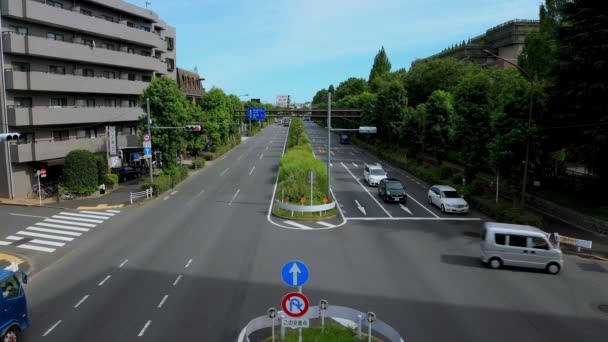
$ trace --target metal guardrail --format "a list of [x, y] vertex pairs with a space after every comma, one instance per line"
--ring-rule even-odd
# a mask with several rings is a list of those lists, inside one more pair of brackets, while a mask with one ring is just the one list
[[294, 212], [304, 212], [308, 213], [313, 212], [321, 212], [329, 210], [335, 208], [336, 203], [335, 201], [330, 203], [319, 205], [302, 205], [286, 203], [281, 201], [275, 200], [278, 202], [278, 206], [282, 209]]
[[134, 204], [133, 203], [134, 200], [141, 199], [145, 197], [147, 199], [151, 198], [153, 194], [153, 189], [151, 188], [146, 189], [146, 190], [138, 192], [131, 192], [130, 195], [130, 204]]

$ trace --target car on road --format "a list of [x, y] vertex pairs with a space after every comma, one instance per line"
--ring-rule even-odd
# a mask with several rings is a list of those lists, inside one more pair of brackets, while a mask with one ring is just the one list
[[117, 170], [117, 172], [119, 179], [120, 182], [124, 182], [128, 180], [133, 179], [140, 178], [141, 176], [141, 172], [134, 167], [130, 166], [126, 166], [121, 168]]
[[386, 178], [381, 180], [378, 186], [378, 193], [381, 198], [386, 202], [397, 202], [405, 204], [407, 200], [407, 196], [406, 192], [405, 187], [398, 179], [390, 178]]
[[469, 205], [455, 189], [449, 186], [441, 185], [434, 185], [429, 189], [428, 194], [428, 198], [429, 204], [435, 205], [437, 207], [444, 213], [468, 213], [469, 209]]
[[349, 135], [345, 134], [341, 134], [339, 139], [339, 143], [342, 144], [350, 144], [351, 141]]
[[289, 118], [283, 118], [283, 126], [288, 127], [290, 124], [291, 119]]
[[26, 296], [23, 284], [27, 284], [27, 274], [21, 271], [14, 272], [10, 270], [0, 269], [0, 286], [2, 290], [2, 295], [0, 298], [0, 335], [2, 341], [16, 341], [20, 340], [22, 332], [27, 329], [30, 323], [30, 319], [28, 313]]
[[365, 165], [364, 170], [364, 179], [369, 186], [378, 186], [381, 180], [387, 178], [387, 175], [381, 165], [376, 164], [374, 165]]
[[535, 227], [524, 225], [508, 224], [504, 223], [486, 222], [481, 234], [482, 240], [480, 246], [480, 258], [482, 262], [492, 269], [496, 269], [505, 265], [544, 269], [551, 274], [558, 274], [563, 267], [563, 256], [562, 251], [551, 243], [548, 238], [549, 234]]

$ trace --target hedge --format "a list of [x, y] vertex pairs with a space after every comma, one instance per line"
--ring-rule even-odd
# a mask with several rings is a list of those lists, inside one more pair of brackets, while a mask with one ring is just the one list
[[95, 159], [97, 168], [98, 185], [106, 183], [105, 180], [105, 176], [108, 171], [108, 166], [106, 156], [101, 154], [96, 154], [94, 155]]
[[181, 166], [176, 168], [165, 170], [158, 176], [154, 177], [153, 182], [148, 179], [143, 180], [140, 184], [142, 191], [152, 186], [153, 190], [153, 194], [156, 196], [161, 194], [174, 187], [183, 180], [187, 178], [189, 170], [187, 166]]
[[96, 191], [98, 183], [98, 168], [95, 155], [89, 151], [82, 149], [80, 150], [72, 150], [65, 158], [64, 175], [66, 192], [68, 188], [70, 192], [81, 194], [89, 194]]
[[207, 159], [198, 157], [192, 160], [192, 164], [195, 169], [198, 168], [203, 168], [205, 165], [206, 160]]
[[108, 185], [114, 185], [118, 183], [119, 178], [117, 174], [109, 173], [107, 173], [104, 175], [103, 184]]

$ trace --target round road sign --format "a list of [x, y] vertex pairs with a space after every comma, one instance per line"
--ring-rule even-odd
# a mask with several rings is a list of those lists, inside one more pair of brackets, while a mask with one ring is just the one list
[[148, 134], [143, 134], [143, 141], [148, 142], [150, 141], [150, 135]]
[[284, 296], [282, 303], [282, 308], [285, 313], [289, 316], [294, 317], [300, 317], [304, 316], [307, 312], [309, 308], [309, 302], [306, 296], [300, 293], [296, 292], [291, 292]]

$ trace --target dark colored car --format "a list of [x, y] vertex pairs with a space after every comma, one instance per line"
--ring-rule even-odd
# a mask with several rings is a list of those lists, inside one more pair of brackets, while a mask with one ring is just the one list
[[378, 193], [381, 198], [386, 202], [397, 202], [405, 204], [407, 201], [407, 196], [405, 188], [399, 180], [392, 178], [385, 178], [380, 181], [378, 188]]
[[350, 144], [350, 137], [346, 134], [341, 134], [339, 140], [340, 144]]
[[131, 166], [127, 166], [120, 168], [117, 172], [119, 179], [120, 182], [123, 182], [132, 179], [140, 178], [141, 176], [141, 172], [135, 168]]

